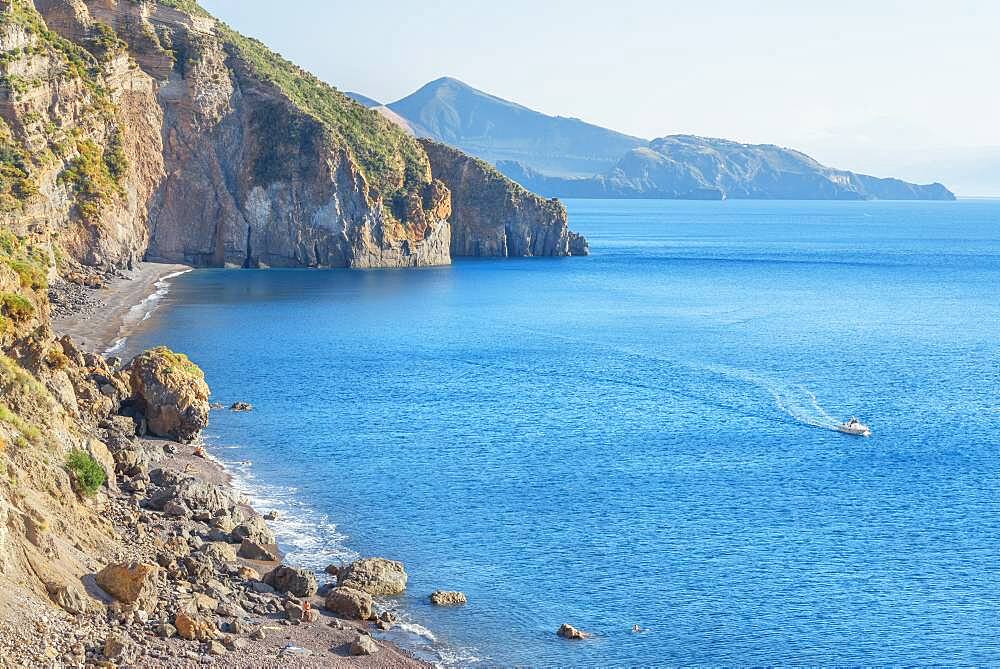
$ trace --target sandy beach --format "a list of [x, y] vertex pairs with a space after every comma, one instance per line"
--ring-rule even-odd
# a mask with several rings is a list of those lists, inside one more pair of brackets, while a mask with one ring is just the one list
[[189, 266], [177, 264], [144, 263], [135, 270], [120, 273], [105, 282], [104, 288], [91, 288], [62, 281], [53, 284], [50, 293], [53, 302], [52, 327], [57, 336], [69, 335], [82, 349], [104, 352], [111, 348], [121, 337], [126, 337], [145, 315], [145, 310], [135, 309], [159, 290], [157, 284], [164, 279], [191, 270]]

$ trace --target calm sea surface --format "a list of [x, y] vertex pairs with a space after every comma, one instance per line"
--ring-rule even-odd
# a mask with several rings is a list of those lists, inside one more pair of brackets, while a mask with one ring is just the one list
[[[318, 568], [359, 553], [402, 559], [412, 577], [406, 596], [385, 602], [403, 612], [409, 624], [389, 637], [458, 665], [1000, 664], [1000, 201], [900, 203], [569, 201], [571, 225], [590, 238], [590, 258], [458, 261], [452, 267], [411, 271], [197, 271], [178, 278], [162, 305], [128, 344], [131, 350], [162, 343], [190, 354], [205, 370], [217, 400], [253, 402], [253, 414], [214, 413], [207, 439], [262, 508], [284, 512], [277, 528], [290, 561]], [[438, 588], [463, 590], [470, 600], [462, 609], [433, 609], [425, 597]], [[840, 435], [829, 427], [855, 414], [872, 426], [869, 440]], [[587, 642], [566, 642], [553, 633], [563, 621], [595, 633]]]

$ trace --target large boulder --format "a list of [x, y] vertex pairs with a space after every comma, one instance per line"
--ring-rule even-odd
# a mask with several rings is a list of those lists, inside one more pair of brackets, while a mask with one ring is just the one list
[[340, 571], [338, 578], [338, 585], [361, 591], [373, 595], [394, 595], [401, 594], [405, 589], [408, 577], [401, 562], [376, 557], [359, 559]]
[[191, 441], [208, 425], [210, 387], [205, 382], [203, 372], [184, 355], [175, 353], [164, 346], [141, 353], [127, 367], [133, 404], [144, 413], [149, 432], [155, 435], [184, 442]]
[[160, 569], [157, 565], [145, 563], [131, 562], [133, 563], [118, 563], [109, 565], [96, 575], [96, 582], [103, 590], [119, 601], [130, 604], [135, 604], [144, 610], [149, 611], [154, 610], [158, 595]]
[[263, 582], [273, 587], [280, 592], [287, 592], [297, 597], [307, 598], [316, 594], [318, 587], [316, 576], [310, 571], [284, 565], [280, 565], [264, 576]]
[[371, 595], [365, 592], [346, 587], [336, 587], [327, 596], [324, 607], [328, 610], [345, 618], [363, 620], [370, 620], [373, 615], [373, 601]]
[[246, 513], [239, 525], [235, 526], [230, 533], [230, 538], [233, 543], [238, 543], [247, 540], [263, 545], [267, 545], [276, 543], [275, 535], [260, 516], [253, 513]]

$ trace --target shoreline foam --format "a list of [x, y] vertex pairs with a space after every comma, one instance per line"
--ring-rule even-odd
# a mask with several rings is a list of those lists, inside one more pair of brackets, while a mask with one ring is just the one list
[[[278, 513], [277, 519], [268, 521], [268, 525], [275, 533], [283, 561], [298, 567], [313, 570], [322, 583], [325, 576], [324, 569], [327, 564], [346, 564], [363, 556], [345, 545], [349, 535], [342, 533], [326, 514], [311, 508], [296, 497], [298, 491], [294, 488], [283, 488], [257, 481], [251, 461], [225, 459], [219, 451], [240, 451], [239, 445], [218, 445], [218, 435], [202, 435], [208, 457], [226, 476], [227, 484], [259, 514], [274, 511]], [[404, 606], [395, 601], [376, 598], [378, 610], [389, 610], [399, 618], [392, 629], [384, 631], [372, 630], [372, 636], [399, 648], [420, 660], [444, 668], [467, 666], [479, 663], [483, 659], [467, 648], [453, 647], [440, 641], [433, 631], [413, 620]]]

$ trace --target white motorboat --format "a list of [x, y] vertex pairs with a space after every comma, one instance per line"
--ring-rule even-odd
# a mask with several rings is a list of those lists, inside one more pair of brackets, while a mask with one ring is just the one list
[[837, 431], [847, 434], [858, 436], [869, 437], [871, 434], [870, 428], [865, 424], [859, 421], [856, 417], [853, 417], [846, 422], [838, 424], [836, 427]]

